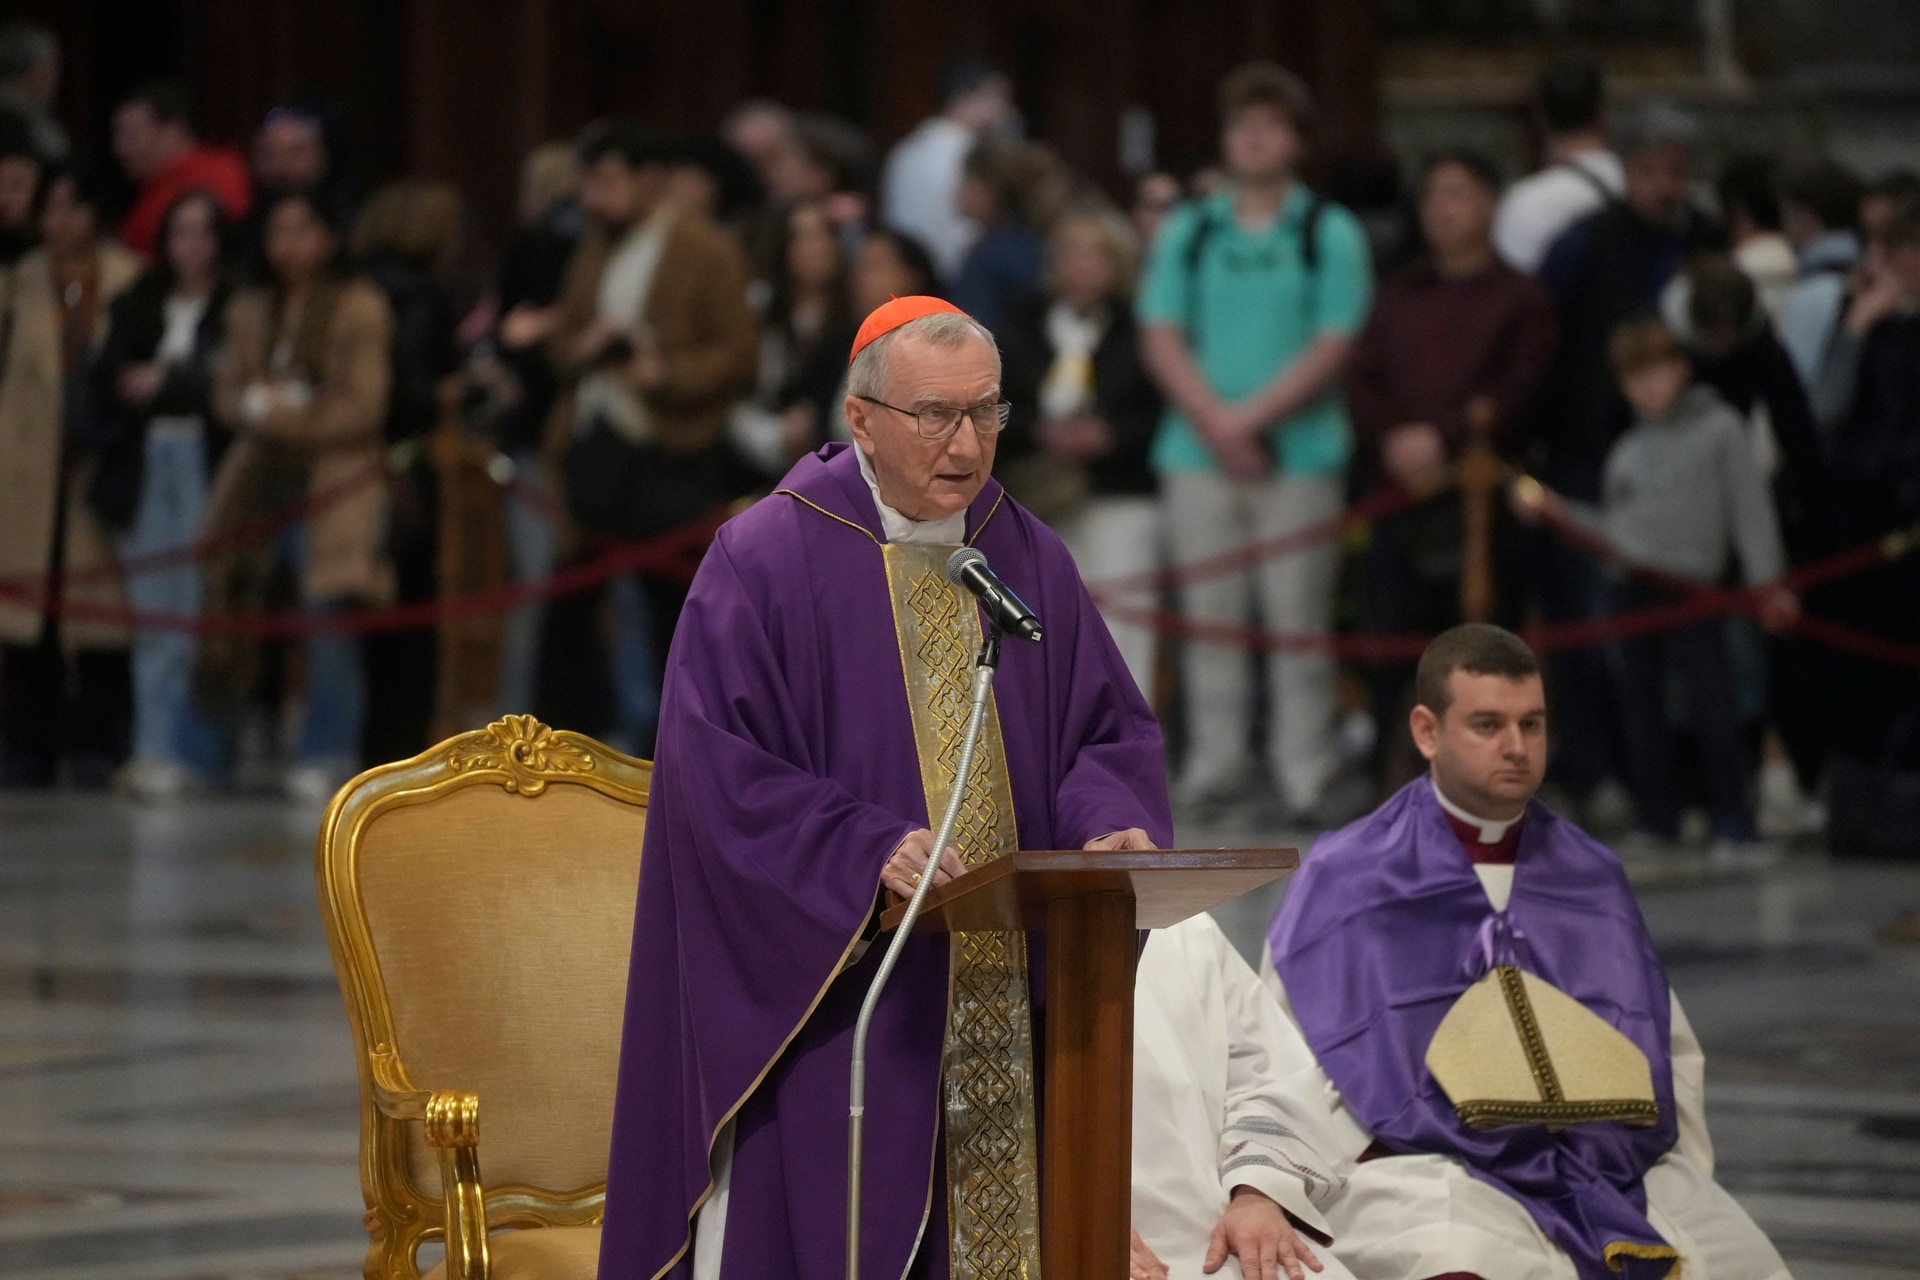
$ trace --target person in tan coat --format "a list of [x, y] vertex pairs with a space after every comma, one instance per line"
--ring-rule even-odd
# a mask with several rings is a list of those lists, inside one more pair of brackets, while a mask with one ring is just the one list
[[[587, 531], [620, 538], [646, 538], [693, 521], [757, 488], [759, 479], [726, 438], [729, 411], [751, 388], [758, 357], [757, 323], [748, 302], [749, 268], [743, 251], [727, 234], [696, 213], [679, 210], [664, 199], [670, 149], [631, 121], [611, 120], [597, 126], [581, 141], [581, 204], [593, 224], [573, 254], [558, 302], [560, 321], [547, 349], [555, 371], [572, 387], [549, 421], [550, 452], [560, 460], [569, 513]], [[612, 734], [622, 748], [650, 755], [660, 669], [685, 593], [685, 584], [627, 576], [608, 586], [614, 624], [613, 677], [619, 706]]]
[[87, 170], [56, 170], [43, 186], [42, 243], [0, 279], [0, 500], [0, 783], [51, 786], [66, 755], [73, 782], [103, 787], [127, 749], [131, 703], [127, 630], [111, 615], [125, 604], [111, 537], [83, 500], [95, 467], [85, 436], [88, 416], [80, 397], [87, 361], [104, 337], [109, 302], [139, 275], [140, 260], [106, 236], [96, 185]]
[[[388, 483], [382, 430], [391, 389], [392, 314], [378, 289], [341, 271], [342, 229], [337, 217], [311, 194], [279, 196], [265, 212], [265, 255], [272, 273], [268, 284], [241, 292], [230, 303], [226, 321], [228, 348], [213, 391], [214, 415], [235, 437], [216, 475], [208, 507], [209, 535], [247, 525], [304, 499], [321, 503], [308, 518], [265, 545], [245, 542], [210, 565], [209, 597], [213, 612], [273, 606], [276, 579], [293, 570], [301, 606], [315, 616], [392, 599], [392, 571], [384, 552]], [[306, 638], [305, 711], [286, 790], [298, 801], [322, 801], [356, 769], [365, 708], [360, 638], [347, 632], [315, 631]], [[257, 694], [258, 645], [241, 637], [211, 637], [202, 650], [201, 696], [237, 713]]]

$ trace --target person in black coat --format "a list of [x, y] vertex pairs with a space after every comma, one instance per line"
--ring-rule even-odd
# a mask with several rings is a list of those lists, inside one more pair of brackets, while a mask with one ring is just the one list
[[[1825, 463], [1811, 405], [1791, 359], [1759, 308], [1757, 286], [1731, 259], [1717, 256], [1699, 259], [1688, 271], [1688, 325], [1693, 338], [1695, 376], [1750, 421], [1764, 414], [1767, 435], [1755, 445], [1771, 464], [1771, 491], [1790, 567], [1817, 561], [1832, 550]], [[1787, 634], [1768, 637], [1769, 721], [1779, 735], [1802, 796], [1818, 796], [1831, 747], [1830, 674], [1827, 650], [1801, 637]], [[1816, 590], [1808, 604], [1817, 613], [1825, 598]]]
[[[1545, 484], [1567, 497], [1597, 503], [1607, 452], [1629, 424], [1630, 414], [1615, 384], [1609, 352], [1611, 336], [1622, 322], [1656, 310], [1663, 292], [1693, 256], [1722, 247], [1723, 235], [1688, 199], [1698, 128], [1670, 105], [1650, 102], [1624, 123], [1620, 145], [1625, 175], [1625, 193], [1565, 232], [1551, 245], [1537, 275], [1556, 300], [1560, 341], [1539, 402], [1543, 407], [1530, 447], [1532, 466]], [[1554, 714], [1561, 731], [1553, 765], [1555, 779], [1583, 805], [1606, 778], [1624, 770], [1624, 748], [1611, 672], [1602, 649], [1564, 651], [1552, 661], [1548, 684], [1558, 694]], [[1577, 622], [1598, 617], [1605, 594], [1599, 566], [1591, 557], [1548, 534], [1535, 541], [1533, 577], [1542, 614], [1549, 622]]]
[[[93, 426], [99, 459], [86, 497], [96, 516], [119, 536], [120, 550], [133, 564], [126, 581], [127, 603], [136, 610], [190, 615], [202, 608], [200, 568], [187, 558], [143, 569], [138, 561], [188, 546], [199, 535], [211, 472], [224, 434], [208, 430], [214, 366], [221, 346], [235, 233], [215, 198], [197, 190], [179, 197], [163, 216], [158, 237], [161, 259], [111, 304], [107, 335], [89, 373]], [[164, 799], [211, 780], [221, 769], [222, 748], [217, 732], [192, 710], [192, 681], [197, 642], [188, 630], [136, 630], [130, 649], [135, 710], [133, 756], [119, 777], [123, 787], [142, 799]]]
[[[1908, 204], [1894, 215], [1884, 237], [1884, 261], [1851, 309], [1839, 338], [1854, 369], [1850, 407], [1835, 426], [1826, 446], [1835, 544], [1846, 548], [1920, 523], [1920, 204]], [[1920, 673], [1910, 667], [1843, 654], [1835, 659], [1835, 755], [1863, 764], [1920, 774]], [[1908, 554], [1836, 582], [1831, 592], [1835, 615], [1844, 623], [1908, 646], [1920, 646], [1920, 556]]]
[[[1012, 495], [1055, 525], [1089, 583], [1136, 577], [1159, 568], [1161, 535], [1157, 481], [1148, 456], [1164, 403], [1140, 359], [1138, 335], [1129, 299], [1139, 256], [1130, 227], [1116, 214], [1089, 211], [1063, 217], [1050, 245], [1045, 297], [1013, 311], [997, 332], [1003, 353], [1003, 393], [1013, 408], [998, 454], [998, 471]], [[1108, 624], [1135, 680], [1150, 695], [1153, 687], [1154, 635], [1148, 627], [1109, 611]], [[1157, 606], [1157, 592], [1130, 592], [1124, 605], [1135, 610]]]
[[[454, 304], [441, 276], [460, 239], [465, 208], [457, 192], [446, 184], [405, 179], [377, 190], [355, 224], [353, 246], [363, 274], [385, 294], [393, 313], [392, 390], [384, 432], [390, 442], [424, 439], [441, 416], [440, 387], [459, 365]], [[360, 757], [374, 762], [405, 758], [427, 747], [436, 696], [437, 638], [433, 628], [368, 634], [364, 641], [367, 698]], [[434, 599], [438, 588], [439, 495], [436, 473], [423, 450], [394, 479], [386, 533], [399, 603], [412, 603]]]

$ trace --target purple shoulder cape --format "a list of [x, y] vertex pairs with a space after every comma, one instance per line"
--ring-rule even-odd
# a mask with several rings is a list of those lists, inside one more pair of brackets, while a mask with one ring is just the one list
[[[1268, 935], [1272, 959], [1308, 1042], [1359, 1122], [1395, 1153], [1437, 1153], [1461, 1159], [1474, 1176], [1521, 1201], [1544, 1232], [1567, 1252], [1583, 1280], [1666, 1276], [1673, 1259], [1635, 1257], [1635, 1250], [1666, 1245], [1647, 1220], [1643, 1175], [1676, 1141], [1667, 980], [1622, 869], [1612, 852], [1536, 801], [1527, 812], [1519, 843], [1512, 897], [1506, 912], [1495, 912], [1426, 777], [1410, 783], [1370, 816], [1320, 840], [1295, 876]], [[1553, 1132], [1536, 1124], [1475, 1130], [1463, 1124], [1423, 1061], [1437, 1027], [1460, 995], [1497, 963], [1515, 963], [1578, 1001], [1642, 1050], [1650, 1064], [1660, 1119], [1651, 1129], [1604, 1121]]]
[[[844, 1274], [847, 1083], [852, 1023], [883, 948], [843, 969], [875, 912], [880, 868], [909, 830], [929, 825], [881, 551], [884, 533], [850, 445], [830, 445], [797, 463], [779, 491], [722, 527], [693, 584], [668, 660], [639, 889], [599, 1275], [614, 1280], [688, 1275], [690, 1222], [710, 1190], [710, 1143], [730, 1119], [736, 1134], [723, 1265], [727, 1278], [835, 1280]], [[968, 511], [968, 538], [1047, 623], [1043, 646], [1008, 646], [995, 686], [1022, 848], [1074, 847], [1117, 828], [1141, 825], [1163, 846], [1171, 837], [1160, 734], [1058, 538], [990, 483]], [[862, 1273], [902, 1276], [925, 1226], [931, 1276], [945, 1276], [944, 1212], [935, 1193], [949, 943], [931, 934], [911, 942], [879, 1008], [870, 1039]], [[1029, 938], [1036, 1016], [1044, 989], [1044, 948]]]

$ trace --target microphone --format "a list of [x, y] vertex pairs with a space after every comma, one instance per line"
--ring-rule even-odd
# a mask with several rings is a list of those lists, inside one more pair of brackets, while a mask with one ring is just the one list
[[985, 556], [975, 548], [963, 547], [954, 552], [946, 563], [946, 574], [951, 582], [970, 591], [985, 609], [991, 621], [1001, 630], [1037, 644], [1043, 637], [1041, 625], [1032, 612], [990, 569]]

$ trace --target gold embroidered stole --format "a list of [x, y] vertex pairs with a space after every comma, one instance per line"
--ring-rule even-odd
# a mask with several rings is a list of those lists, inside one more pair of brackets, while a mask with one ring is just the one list
[[[1029, 989], [1024, 933], [954, 933], [943, 1069], [950, 1273], [954, 1280], [1039, 1280], [1038, 1171]], [[982, 637], [978, 609], [945, 576], [944, 565], [953, 548], [887, 544], [884, 555], [929, 820], [937, 825], [950, 799], [971, 707], [974, 659]], [[979, 865], [1018, 847], [1015, 818], [997, 707], [990, 703], [966, 798], [959, 811], [952, 842], [967, 865]]]

